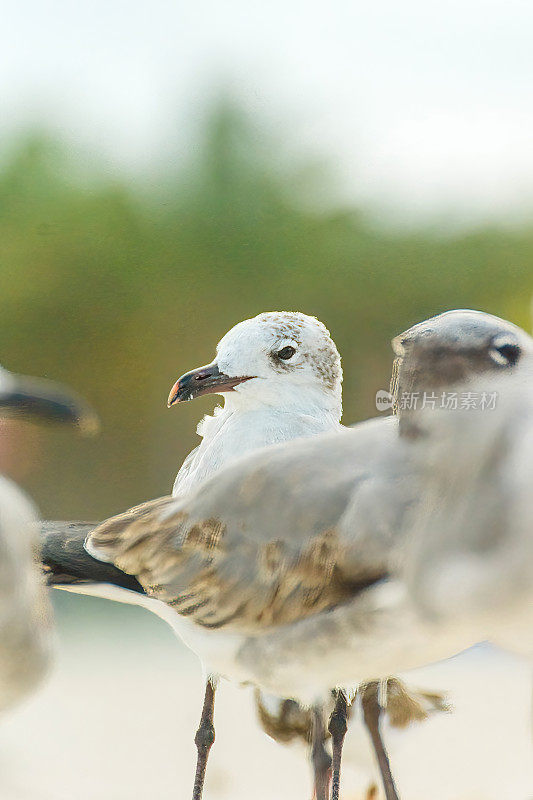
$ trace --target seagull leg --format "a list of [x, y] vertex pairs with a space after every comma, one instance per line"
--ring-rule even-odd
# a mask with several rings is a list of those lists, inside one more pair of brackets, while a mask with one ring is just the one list
[[346, 696], [342, 690], [335, 690], [334, 695], [336, 699], [335, 706], [330, 718], [328, 728], [332, 738], [333, 752], [333, 758], [332, 800], [339, 800], [340, 784], [340, 776], [342, 749], [347, 729], [347, 720], [348, 706]]
[[326, 749], [324, 743], [326, 734], [325, 730], [323, 710], [321, 706], [314, 706], [312, 709], [312, 724], [311, 758], [314, 774], [314, 800], [329, 800], [329, 790], [331, 771], [331, 758]]
[[379, 682], [372, 682], [363, 687], [362, 694], [362, 705], [364, 721], [370, 736], [377, 759], [385, 793], [386, 800], [400, 800], [391, 771], [389, 758], [381, 736], [379, 723], [382, 710], [378, 696], [379, 686]]
[[201, 800], [203, 789], [208, 756], [211, 747], [215, 739], [215, 733], [213, 721], [215, 690], [215, 684], [214, 680], [210, 675], [206, 682], [204, 701], [200, 722], [198, 729], [195, 736], [195, 742], [197, 749], [197, 761], [193, 792], [192, 800]]

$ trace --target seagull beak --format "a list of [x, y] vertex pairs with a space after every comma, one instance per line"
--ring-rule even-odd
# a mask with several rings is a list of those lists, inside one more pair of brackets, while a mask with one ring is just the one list
[[91, 435], [97, 432], [100, 428], [98, 417], [91, 407], [78, 395], [60, 384], [46, 379], [36, 378], [2, 372], [4, 386], [0, 386], [0, 414], [18, 415], [25, 417], [74, 425], [78, 427], [84, 434]]
[[218, 394], [231, 391], [239, 384], [250, 379], [250, 377], [231, 377], [220, 371], [217, 364], [213, 363], [196, 369], [181, 376], [171, 389], [167, 404], [169, 408], [176, 403], [192, 400], [200, 396], [213, 393]]

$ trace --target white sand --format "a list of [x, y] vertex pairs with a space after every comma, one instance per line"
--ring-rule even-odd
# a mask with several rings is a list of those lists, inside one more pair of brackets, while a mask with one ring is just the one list
[[[58, 610], [59, 641], [56, 666], [44, 689], [3, 720], [0, 729], [0, 800], [134, 800], [144, 798], [186, 799], [190, 796], [195, 754], [193, 741], [203, 693], [200, 669], [194, 657], [180, 646], [163, 623], [140, 609], [62, 594]], [[533, 770], [530, 728], [530, 666], [485, 647], [421, 672], [411, 680], [417, 685], [449, 690], [456, 711], [389, 740], [393, 764], [404, 800], [529, 800], [533, 795]], [[206, 800], [227, 800], [310, 797], [309, 772], [301, 750], [274, 745], [255, 725], [249, 692], [223, 683], [217, 697], [216, 718], [217, 739], [209, 762]], [[355, 728], [347, 748], [347, 761], [344, 776], [344, 800], [361, 797], [370, 777], [366, 740]], [[361, 768], [348, 763], [351, 754], [360, 759]]]

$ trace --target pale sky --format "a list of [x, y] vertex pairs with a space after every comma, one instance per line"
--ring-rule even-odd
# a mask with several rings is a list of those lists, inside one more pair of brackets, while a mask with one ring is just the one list
[[237, 0], [85, 0], [12, 0], [4, 10], [0, 35], [0, 137], [31, 121], [42, 121], [64, 132], [65, 137], [135, 170], [164, 156], [173, 130], [189, 141], [211, 91], [226, 81], [255, 118], [286, 139], [287, 150], [326, 156], [335, 167], [345, 196], [372, 204], [398, 218], [433, 218], [437, 212], [459, 220], [529, 219], [533, 205], [533, 8], [532, 0], [369, 0], [364, 4], [355, 1]]

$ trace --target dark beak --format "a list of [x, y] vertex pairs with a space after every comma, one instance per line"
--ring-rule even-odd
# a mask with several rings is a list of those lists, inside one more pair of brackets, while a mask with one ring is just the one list
[[239, 384], [251, 378], [249, 377], [230, 377], [220, 371], [217, 364], [213, 363], [196, 369], [181, 376], [171, 389], [167, 404], [169, 408], [176, 403], [192, 400], [200, 396], [213, 393], [222, 393], [231, 391]]
[[92, 408], [78, 395], [60, 384], [44, 379], [30, 377], [9, 373], [5, 375], [6, 381], [5, 388], [0, 387], [0, 415], [5, 413], [14, 416], [27, 417], [38, 420], [58, 422], [77, 426], [85, 434], [95, 434], [99, 428], [99, 420]]

